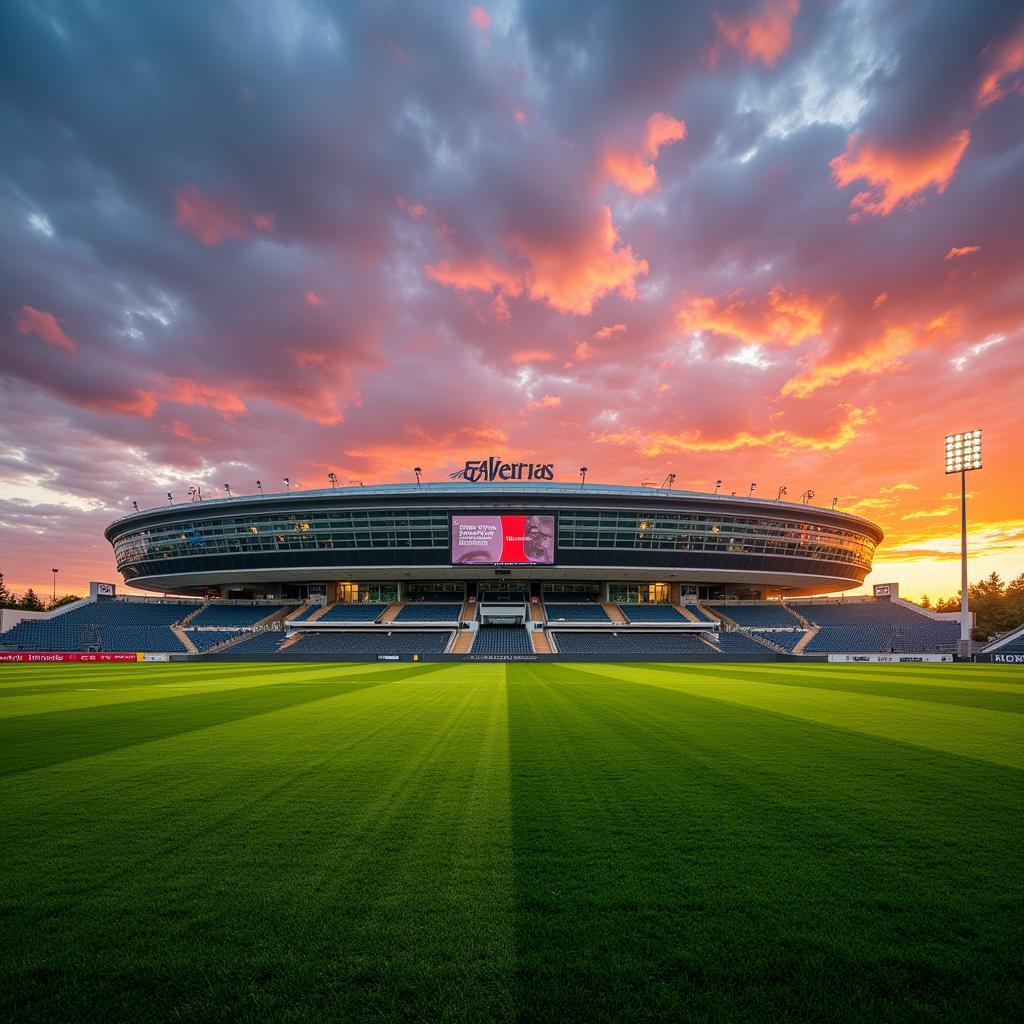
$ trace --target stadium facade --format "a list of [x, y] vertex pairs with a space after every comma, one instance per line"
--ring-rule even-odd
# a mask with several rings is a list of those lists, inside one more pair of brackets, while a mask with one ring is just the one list
[[313, 490], [189, 502], [140, 511], [110, 524], [106, 532], [126, 583], [160, 597], [118, 597], [115, 583], [94, 582], [89, 598], [44, 615], [3, 613], [0, 660], [116, 660], [186, 658], [321, 660], [771, 660], [802, 658], [903, 661], [949, 659], [957, 649], [958, 615], [926, 611], [899, 599], [898, 584], [875, 584], [873, 597], [831, 596], [863, 584], [882, 534], [877, 526], [856, 516], [805, 504], [667, 489], [550, 482], [547, 465], [469, 462], [461, 481]]
[[506, 482], [455, 482], [336, 488], [195, 501], [141, 511], [112, 523], [105, 532], [126, 583], [135, 588], [163, 593], [230, 598], [301, 600], [321, 595], [331, 602], [372, 589], [398, 600], [429, 585], [473, 596], [477, 589], [523, 589], [598, 588], [606, 599], [628, 587], [662, 586], [671, 601], [688, 594], [705, 600], [834, 593], [859, 586], [871, 568], [872, 557], [883, 536], [877, 525], [847, 513], [783, 501], [653, 488], [514, 480]]

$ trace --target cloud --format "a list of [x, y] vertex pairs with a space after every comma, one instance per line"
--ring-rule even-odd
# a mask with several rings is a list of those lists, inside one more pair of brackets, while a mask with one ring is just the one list
[[725, 296], [706, 296], [693, 298], [676, 313], [679, 326], [690, 331], [705, 331], [737, 339], [749, 344], [768, 344], [782, 346], [798, 346], [807, 340], [822, 335], [826, 306], [805, 294], [776, 285], [761, 299], [740, 298], [738, 291]]
[[655, 113], [647, 120], [645, 134], [642, 144], [638, 149], [614, 148], [606, 155], [604, 163], [605, 172], [611, 180], [633, 194], [640, 195], [653, 189], [658, 183], [657, 173], [654, 163], [662, 146], [684, 139], [686, 134], [685, 122], [681, 119], [675, 119], [663, 113]]
[[951, 247], [944, 257], [947, 261], [975, 253], [980, 251], [980, 246], [965, 246], [963, 247]]
[[535, 400], [529, 402], [529, 407], [535, 409], [540, 409], [555, 408], [559, 407], [562, 403], [561, 397], [549, 394], [545, 394], [542, 398]]
[[177, 377], [167, 381], [162, 388], [161, 397], [167, 401], [182, 404], [204, 406], [214, 409], [225, 419], [248, 412], [247, 405], [235, 391], [227, 388], [191, 379]]
[[187, 183], [179, 188], [175, 194], [176, 206], [175, 224], [185, 232], [193, 236], [206, 246], [215, 246], [230, 238], [244, 238], [249, 234], [245, 216], [235, 205], [227, 201], [216, 201], [204, 195], [195, 183]]
[[888, 217], [900, 204], [912, 207], [923, 203], [927, 190], [933, 188], [941, 195], [952, 179], [971, 138], [970, 130], [965, 129], [939, 142], [916, 149], [903, 149], [888, 146], [879, 141], [865, 138], [858, 133], [850, 134], [845, 152], [829, 161], [836, 187], [843, 188], [863, 178], [868, 184], [868, 188], [854, 195], [850, 204], [853, 211], [851, 221], [863, 214]]
[[767, 67], [774, 67], [790, 45], [793, 21], [800, 9], [799, 0], [762, 0], [760, 7], [755, 11], [740, 17], [728, 18], [713, 10], [712, 17], [719, 37], [710, 53], [710, 61], [713, 67], [718, 62], [725, 49], [739, 50], [749, 61], [759, 61]]
[[304, 294], [305, 303], [313, 307], [321, 308], [326, 305], [325, 300], [313, 291], [307, 290]]
[[425, 274], [438, 283], [463, 291], [496, 292], [501, 298], [525, 295], [534, 300], [547, 302], [555, 310], [581, 315], [590, 314], [597, 299], [614, 292], [628, 300], [636, 299], [636, 279], [647, 274], [649, 267], [646, 261], [635, 256], [631, 246], [622, 244], [613, 223], [610, 207], [602, 206], [596, 218], [577, 235], [555, 243], [525, 232], [513, 233], [506, 241], [506, 251], [514, 266], [503, 264], [485, 255], [470, 256], [428, 264], [424, 269]]
[[544, 349], [525, 349], [521, 350], [515, 350], [510, 353], [511, 361], [516, 365], [520, 365], [533, 362], [546, 362], [556, 359], [555, 355], [552, 351]]
[[479, 5], [473, 5], [469, 8], [468, 19], [470, 24], [481, 31], [486, 32], [491, 27], [492, 21], [491, 16], [483, 6]]
[[1024, 28], [1020, 28], [1014, 35], [1000, 43], [987, 47], [982, 56], [984, 69], [982, 78], [977, 88], [976, 103], [980, 109], [996, 102], [1012, 92], [1020, 92], [1024, 86], [1024, 81], [1018, 73], [1024, 68]]
[[745, 449], [770, 447], [783, 452], [804, 449], [819, 451], [834, 451], [844, 448], [857, 438], [859, 431], [872, 417], [873, 411], [844, 405], [842, 421], [824, 435], [816, 436], [785, 429], [773, 429], [760, 434], [743, 431], [720, 437], [707, 437], [700, 431], [688, 431], [676, 434], [660, 430], [647, 432], [634, 428], [619, 432], [605, 432], [592, 436], [591, 440], [597, 444], [630, 445], [643, 455], [650, 456], [688, 452], [729, 452]]
[[621, 323], [604, 326], [595, 332], [592, 336], [595, 340], [607, 340], [627, 330], [626, 324]]
[[208, 443], [212, 440], [210, 437], [198, 435], [189, 424], [177, 419], [172, 419], [170, 424], [162, 424], [163, 429], [170, 431], [175, 436], [194, 443]]
[[15, 316], [15, 328], [19, 334], [26, 335], [34, 334], [46, 343], [72, 352], [76, 350], [76, 342], [67, 335], [61, 327], [59, 321], [50, 313], [36, 309], [27, 305], [23, 305]]

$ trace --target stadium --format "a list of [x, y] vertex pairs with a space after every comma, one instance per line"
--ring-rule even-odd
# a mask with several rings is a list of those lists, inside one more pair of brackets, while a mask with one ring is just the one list
[[[803, 503], [660, 488], [516, 479], [551, 472], [551, 467], [503, 463], [467, 463], [459, 481], [295, 491], [200, 500], [140, 510], [111, 524], [105, 531], [126, 584], [163, 595], [158, 599], [117, 598], [115, 584], [95, 584], [89, 598], [44, 617], [19, 619], [0, 636], [6, 652], [127, 656], [322, 659], [762, 660], [840, 657], [891, 660], [952, 657], [958, 636], [956, 614], [928, 612], [898, 598], [898, 584], [877, 585], [872, 598], [835, 597], [862, 584], [884, 535], [863, 518]], [[481, 464], [497, 481], [471, 479]]]

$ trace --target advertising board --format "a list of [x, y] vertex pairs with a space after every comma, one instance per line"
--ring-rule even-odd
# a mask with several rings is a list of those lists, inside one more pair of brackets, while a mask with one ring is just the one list
[[453, 564], [472, 564], [498, 566], [537, 565], [554, 565], [555, 531], [555, 517], [551, 515], [494, 515], [454, 514], [451, 520], [451, 559]]

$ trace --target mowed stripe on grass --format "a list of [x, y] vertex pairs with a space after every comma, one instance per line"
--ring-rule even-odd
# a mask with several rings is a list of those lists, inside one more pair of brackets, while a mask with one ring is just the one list
[[711, 1020], [1012, 1020], [1020, 1018], [1022, 779], [1024, 673], [983, 668], [748, 665], [363, 665], [31, 666], [0, 674], [0, 807], [4, 868], [0, 1017], [24, 1020]]

